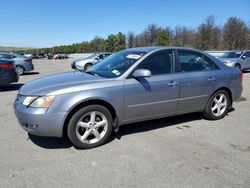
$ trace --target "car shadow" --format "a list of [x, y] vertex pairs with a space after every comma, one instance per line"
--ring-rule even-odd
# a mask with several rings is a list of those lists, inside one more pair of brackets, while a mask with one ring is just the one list
[[122, 126], [119, 127], [119, 131], [116, 133], [112, 134], [111, 141], [114, 139], [118, 139], [119, 140], [123, 137], [127, 135], [133, 134], [150, 131], [157, 129], [164, 128], [171, 126], [178, 125], [176, 124], [186, 123], [194, 121], [203, 119], [203, 116], [199, 113], [191, 113], [193, 114], [188, 114], [175, 116], [171, 117], [164, 118], [153, 120], [129, 124]]
[[25, 72], [25, 74], [24, 72], [22, 76], [29, 75], [36, 75], [41, 73], [38, 72]]
[[63, 149], [72, 147], [72, 144], [67, 137], [60, 138], [50, 137], [43, 137], [30, 134], [28, 134], [29, 139], [35, 144], [40, 147], [48, 149]]
[[25, 85], [21, 83], [16, 83], [14, 84], [10, 84], [6, 86], [0, 86], [0, 92], [13, 91], [19, 90], [21, 86]]
[[[142, 122], [129, 124], [119, 127], [119, 131], [117, 133], [113, 131], [110, 138], [107, 142], [106, 145], [114, 140], [119, 140], [123, 137], [128, 135], [140, 133], [154, 130], [168, 127], [177, 125], [183, 123], [190, 123], [190, 122], [199, 120], [204, 119], [204, 118], [201, 113], [191, 113], [189, 114], [181, 115], [170, 117], [153, 120], [146, 121]], [[60, 149], [69, 148], [73, 146], [69, 139], [66, 137], [62, 138], [42, 137], [29, 134], [28, 134], [31, 141], [38, 146], [43, 148], [50, 149]], [[232, 108], [228, 110], [228, 115], [236, 109]], [[186, 130], [179, 126], [175, 128]], [[183, 126], [186, 127], [190, 128], [192, 126], [187, 125]]]
[[[107, 142], [107, 143], [111, 142], [116, 139], [120, 140], [123, 137], [130, 134], [134, 134], [149, 131], [166, 127], [175, 125], [181, 123], [185, 122], [189, 122], [202, 119], [203, 118], [200, 113], [192, 113], [194, 114], [189, 114], [172, 117], [165, 118], [136, 123], [124, 125], [124, 126], [119, 127], [119, 131], [117, 133], [113, 131], [110, 138]], [[30, 140], [35, 144], [40, 147], [48, 149], [58, 149], [69, 148], [73, 146], [69, 139], [65, 137], [64, 138], [42, 137], [29, 134], [28, 135]]]

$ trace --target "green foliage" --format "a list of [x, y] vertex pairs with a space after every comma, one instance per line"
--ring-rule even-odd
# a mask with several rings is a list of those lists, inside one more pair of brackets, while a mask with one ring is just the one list
[[108, 37], [106, 41], [106, 51], [113, 52], [119, 51], [125, 49], [126, 47], [126, 36], [120, 32], [116, 35], [112, 34], [108, 36]]
[[173, 46], [181, 46], [179, 47], [183, 46], [182, 40], [181, 39], [176, 37], [173, 41]]
[[166, 46], [170, 44], [170, 38], [168, 32], [165, 30], [163, 30], [159, 32], [157, 36], [156, 43], [157, 46]]

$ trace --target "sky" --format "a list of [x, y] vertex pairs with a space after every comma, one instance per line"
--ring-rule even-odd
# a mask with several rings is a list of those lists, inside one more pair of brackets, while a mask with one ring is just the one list
[[119, 32], [127, 33], [129, 31], [133, 31], [136, 33], [140, 33], [150, 24], [154, 23], [163, 27], [169, 26], [174, 28], [177, 24], [189, 27], [195, 27], [202, 23], [208, 15], [215, 15], [217, 25], [222, 25], [231, 16], [235, 16], [242, 19], [250, 25], [250, 0], [186, 0], [0, 0], [0, 46], [31, 47], [50, 47], [58, 45], [77, 43], [90, 40], [97, 36], [106, 38], [110, 34], [115, 34]]

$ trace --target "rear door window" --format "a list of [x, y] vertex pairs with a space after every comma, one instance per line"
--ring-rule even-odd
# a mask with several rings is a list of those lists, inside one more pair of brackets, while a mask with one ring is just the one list
[[179, 56], [179, 60], [181, 71], [182, 72], [186, 72], [201, 71], [205, 71], [214, 70], [218, 69], [217, 65], [211, 60], [207, 57], [200, 53], [196, 52], [181, 50], [179, 51], [178, 52]]

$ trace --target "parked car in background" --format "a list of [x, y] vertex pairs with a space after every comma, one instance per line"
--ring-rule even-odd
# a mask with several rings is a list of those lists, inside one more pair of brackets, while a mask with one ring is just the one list
[[14, 104], [15, 114], [22, 128], [31, 134], [43, 136], [48, 136], [61, 137], [65, 132], [76, 148], [90, 148], [98, 146], [104, 143], [109, 137], [113, 129], [118, 130], [118, 126], [130, 123], [148, 120], [181, 114], [195, 112], [202, 112], [207, 119], [216, 120], [223, 118], [234, 101], [240, 98], [242, 91], [242, 74], [238, 69], [232, 68], [227, 66], [217, 59], [204, 52], [192, 49], [173, 47], [146, 47], [139, 48], [127, 49], [114, 54], [100, 62], [94, 65], [87, 72], [68, 72], [40, 78], [26, 84], [20, 89]]
[[33, 54], [32, 57], [32, 59], [42, 59], [48, 57], [44, 54]]
[[32, 58], [25, 57], [25, 56], [12, 53], [0, 53], [0, 59], [2, 58], [6, 59], [13, 60], [15, 64], [17, 73], [20, 75], [21, 75], [26, 72], [31, 71], [35, 70], [34, 69], [34, 66], [32, 62]]
[[14, 82], [18, 82], [19, 77], [17, 71], [16, 73], [15, 65], [14, 61], [6, 59], [2, 59], [4, 58], [0, 59], [0, 86], [4, 86]]
[[250, 50], [246, 50], [244, 51], [208, 51], [207, 53], [216, 57], [227, 65], [231, 67], [235, 67], [241, 70], [242, 71], [250, 69]]
[[61, 53], [57, 53], [53, 55], [52, 58], [53, 59], [65, 59], [69, 58], [67, 54]]
[[84, 70], [84, 71], [88, 70], [91, 66], [101, 61], [107, 57], [111, 55], [111, 53], [109, 52], [99, 52], [101, 53], [96, 53], [91, 55], [91, 56], [85, 58], [79, 59], [75, 61], [71, 64], [72, 69]]
[[22, 55], [28, 58], [33, 58], [33, 55], [31, 54], [19, 54]]

